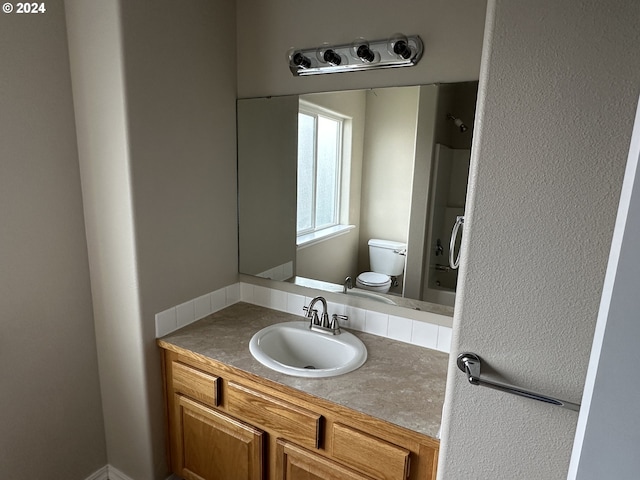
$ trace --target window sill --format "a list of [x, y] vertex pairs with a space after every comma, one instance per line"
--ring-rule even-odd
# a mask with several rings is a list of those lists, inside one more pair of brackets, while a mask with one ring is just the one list
[[297, 237], [297, 248], [301, 249], [347, 233], [355, 228], [355, 225], [339, 225], [328, 228], [311, 233], [303, 235]]

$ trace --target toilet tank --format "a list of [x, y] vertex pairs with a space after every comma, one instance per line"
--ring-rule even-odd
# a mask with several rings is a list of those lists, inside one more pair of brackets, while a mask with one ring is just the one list
[[391, 276], [398, 276], [403, 273], [405, 264], [405, 256], [396, 252], [402, 252], [406, 254], [406, 244], [404, 243], [379, 239], [370, 239], [368, 243], [369, 247], [369, 253], [370, 267], [373, 272], [382, 273]]

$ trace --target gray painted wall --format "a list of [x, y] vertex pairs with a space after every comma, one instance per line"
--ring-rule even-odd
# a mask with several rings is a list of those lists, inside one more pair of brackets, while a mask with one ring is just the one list
[[593, 344], [569, 471], [568, 480], [596, 480], [615, 477], [620, 480], [637, 478], [640, 467], [640, 458], [637, 454], [640, 443], [640, 418], [637, 414], [637, 404], [633, 399], [640, 398], [640, 383], [629, 380], [629, 372], [626, 366], [635, 364], [638, 339], [640, 335], [638, 284], [640, 280], [640, 200], [640, 107], [636, 114], [630, 148], [612, 242]]
[[296, 209], [298, 100], [297, 96], [279, 97], [241, 100], [237, 102], [238, 144], [238, 183], [241, 187], [239, 202], [239, 244], [241, 253], [239, 269], [243, 273], [256, 275], [283, 264], [296, 262]]
[[[148, 398], [144, 419], [148, 420], [154, 478], [166, 478], [165, 422], [159, 351], [155, 341], [155, 313], [238, 281], [238, 261], [236, 163], [236, 99], [235, 4], [227, 1], [194, 0], [178, 5], [172, 0], [136, 1], [121, 0], [124, 82], [127, 105], [126, 120], [128, 137], [136, 253], [136, 266], [139, 285], [140, 319], [144, 383]], [[119, 450], [140, 465], [147, 459], [134, 457], [136, 452], [125, 451], [121, 436]], [[131, 418], [118, 415], [118, 422], [131, 422]], [[127, 428], [121, 433], [128, 436], [130, 423], [120, 423]], [[133, 475], [134, 479], [153, 478], [148, 475]]]
[[[235, 6], [232, 2], [196, 0], [177, 8], [173, 2], [125, 2], [97, 0], [68, 0], [69, 40], [94, 306], [109, 464], [134, 479], [161, 479], [167, 477], [162, 382], [159, 353], [155, 343], [155, 313], [237, 281], [237, 242], [235, 120]], [[220, 44], [230, 47], [211, 54]]]
[[640, 82], [639, 30], [640, 4], [634, 0], [611, 3], [577, 0], [561, 2], [546, 0], [536, 2], [497, 0], [490, 2], [480, 83], [480, 97], [473, 150], [462, 262], [454, 323], [454, 334], [446, 396], [439, 478], [525, 479], [534, 477], [548, 480], [566, 478], [578, 414], [492, 390], [471, 386], [454, 365], [457, 352], [472, 351], [486, 359], [488, 376], [579, 403], [582, 394], [613, 229]]
[[0, 463], [3, 478], [36, 478], [83, 479], [105, 465], [107, 458], [105, 445], [86, 245], [72, 99], [63, 1], [46, 2], [47, 14], [1, 14], [0, 19], [0, 177], [0, 329]]

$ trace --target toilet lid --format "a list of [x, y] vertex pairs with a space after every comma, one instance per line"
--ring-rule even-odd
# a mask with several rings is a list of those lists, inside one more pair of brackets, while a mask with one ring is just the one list
[[363, 284], [373, 286], [381, 286], [386, 284], [390, 282], [390, 277], [384, 274], [373, 272], [363, 272], [358, 276], [358, 280]]

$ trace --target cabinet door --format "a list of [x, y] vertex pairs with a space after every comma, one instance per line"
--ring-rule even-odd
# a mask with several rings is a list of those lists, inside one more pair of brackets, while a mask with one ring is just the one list
[[276, 480], [377, 480], [372, 477], [359, 473], [329, 459], [284, 440], [278, 438], [277, 442], [276, 459]]
[[264, 458], [263, 432], [220, 412], [208, 408], [186, 397], [175, 394], [175, 409], [173, 443], [173, 448], [175, 459], [174, 472], [188, 480], [262, 480]]
[[345, 425], [334, 423], [332, 430], [332, 456], [338, 460], [359, 470], [376, 476], [383, 480], [404, 480], [409, 476], [410, 460], [410, 451], [405, 448], [390, 443], [366, 433]]

